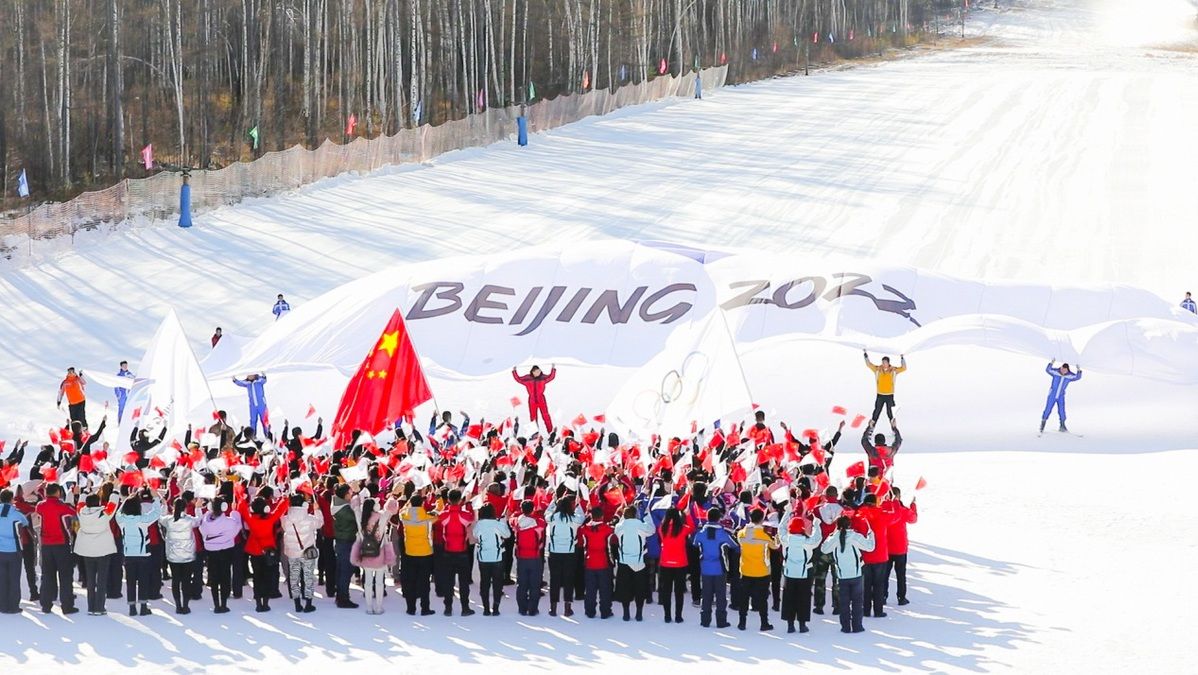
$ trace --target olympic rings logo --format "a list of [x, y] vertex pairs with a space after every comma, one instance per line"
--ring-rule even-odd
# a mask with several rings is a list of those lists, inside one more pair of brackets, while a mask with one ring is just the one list
[[663, 376], [657, 391], [646, 389], [639, 392], [634, 398], [633, 413], [644, 426], [654, 426], [659, 423], [671, 407], [688, 407], [696, 403], [711, 369], [711, 358], [703, 352], [692, 351], [684, 358], [680, 367], [670, 370]]

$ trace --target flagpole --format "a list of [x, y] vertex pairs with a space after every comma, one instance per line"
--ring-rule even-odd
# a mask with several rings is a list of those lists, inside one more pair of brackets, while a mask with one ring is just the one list
[[[736, 348], [736, 342], [726, 319], [725, 313], [723, 309], [717, 305], [714, 309], [719, 314], [721, 323], [724, 328], [729, 340], [733, 347], [733, 351], [736, 355], [736, 364], [747, 389], [749, 389], [748, 379], [744, 371], [739, 352]], [[754, 399], [750, 389], [750, 400]]]

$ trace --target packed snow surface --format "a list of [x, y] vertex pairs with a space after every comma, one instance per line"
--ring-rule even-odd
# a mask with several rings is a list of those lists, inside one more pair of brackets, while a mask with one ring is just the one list
[[[1198, 192], [1193, 165], [1198, 153], [1198, 44], [1192, 3], [1183, 0], [1000, 0], [1001, 11], [979, 10], [968, 26], [971, 44], [880, 63], [723, 89], [699, 101], [678, 100], [629, 109], [535, 136], [528, 148], [500, 144], [364, 177], [343, 176], [281, 197], [254, 201], [202, 215], [187, 232], [161, 222], [66, 245], [39, 243], [31, 264], [0, 266], [0, 438], [37, 434], [60, 422], [52, 407], [58, 380], [67, 364], [96, 370], [139, 358], [169, 306], [175, 308], [201, 356], [216, 324], [233, 338], [263, 333], [275, 294], [283, 291], [295, 307], [367, 274], [401, 263], [607, 238], [666, 241], [911, 266], [967, 279], [1075, 286], [1131, 285], [1176, 303], [1191, 286]], [[951, 345], [908, 355], [912, 368], [899, 379], [899, 414], [907, 438], [895, 482], [908, 491], [921, 474], [920, 522], [912, 528], [912, 604], [868, 623], [866, 635], [843, 636], [825, 619], [803, 637], [703, 630], [689, 607], [684, 625], [666, 627], [655, 609], [644, 624], [516, 617], [510, 598], [501, 618], [411, 620], [391, 598], [382, 618], [322, 605], [315, 615], [253, 614], [247, 600], [223, 617], [199, 611], [180, 621], [162, 609], [150, 620], [31, 614], [0, 621], [6, 644], [0, 663], [33, 672], [85, 667], [99, 673], [146, 666], [175, 671], [366, 667], [566, 670], [599, 667], [630, 672], [725, 669], [922, 671], [1113, 672], [1136, 667], [1183, 673], [1195, 612], [1198, 524], [1176, 502], [1198, 467], [1192, 448], [1198, 393], [1192, 384], [1097, 372], [1070, 388], [1070, 425], [1085, 436], [1034, 433], [1047, 386], [1043, 358]], [[873, 398], [858, 350], [814, 341], [794, 345], [794, 364], [755, 346], [741, 353], [755, 397], [807, 417], [794, 423], [824, 427], [832, 404], [863, 410]], [[471, 409], [492, 392], [460, 387], [443, 394], [445, 407]], [[861, 458], [851, 435], [836, 467]], [[106, 396], [94, 386], [90, 413], [95, 418]]]

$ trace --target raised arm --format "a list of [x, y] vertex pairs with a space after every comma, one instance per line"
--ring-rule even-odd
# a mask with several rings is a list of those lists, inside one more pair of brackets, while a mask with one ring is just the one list
[[556, 368], [557, 367], [553, 366], [548, 376], [546, 377], [545, 382], [546, 384], [553, 381], [556, 376]]

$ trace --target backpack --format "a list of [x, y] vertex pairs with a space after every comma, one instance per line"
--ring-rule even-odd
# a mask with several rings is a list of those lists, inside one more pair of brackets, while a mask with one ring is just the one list
[[368, 531], [363, 529], [362, 538], [359, 547], [359, 555], [363, 558], [374, 558], [379, 556], [381, 552], [382, 543], [378, 533], [378, 528], [376, 524], [376, 527]]

